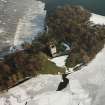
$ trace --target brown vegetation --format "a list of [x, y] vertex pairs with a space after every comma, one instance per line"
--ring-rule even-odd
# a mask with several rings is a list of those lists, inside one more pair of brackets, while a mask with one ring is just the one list
[[[0, 64], [0, 90], [4, 90], [10, 88], [14, 86], [22, 81], [26, 80], [25, 79], [33, 77], [40, 73], [40, 74], [44, 73], [48, 73], [49, 75], [49, 73], [56, 74], [59, 70], [59, 72], [61, 71], [62, 73], [63, 69], [57, 68], [56, 65], [50, 62], [45, 54], [39, 52], [35, 53], [36, 52], [32, 51], [32, 48], [26, 50], [13, 53], [7, 56], [5, 56], [4, 61], [1, 61]], [[28, 53], [27, 50], [30, 50], [31, 52], [32, 53]]]
[[58, 41], [65, 42], [65, 41], [70, 43], [71, 45], [72, 50], [69, 55], [66, 65], [69, 66], [74, 66], [79, 63], [83, 62], [87, 63], [88, 62], [95, 57], [96, 54], [103, 48], [105, 41], [105, 26], [99, 25], [95, 25], [90, 22], [89, 19], [91, 15], [88, 11], [79, 6], [72, 6], [66, 5], [66, 6], [59, 8], [53, 13], [47, 17], [46, 21], [48, 26], [48, 33], [47, 33], [50, 37], [52, 36]]

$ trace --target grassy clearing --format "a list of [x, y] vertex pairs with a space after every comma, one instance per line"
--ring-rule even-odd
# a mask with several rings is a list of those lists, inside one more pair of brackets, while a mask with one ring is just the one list
[[57, 67], [56, 64], [48, 60], [48, 58], [45, 54], [41, 53], [40, 54], [38, 57], [41, 57], [39, 58], [43, 60], [41, 60], [42, 66], [40, 71], [38, 71], [38, 73], [43, 74], [57, 74], [59, 72], [64, 73], [65, 69], [64, 71], [64, 68]]

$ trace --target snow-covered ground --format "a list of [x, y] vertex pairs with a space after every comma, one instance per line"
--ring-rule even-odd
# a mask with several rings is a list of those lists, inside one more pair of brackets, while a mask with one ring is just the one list
[[105, 25], [105, 16], [102, 16], [97, 14], [91, 13], [90, 21], [94, 23], [95, 24]]
[[70, 83], [67, 88], [62, 91], [56, 91], [58, 85], [61, 80], [61, 76], [59, 75], [41, 75], [36, 78], [31, 79], [28, 81], [16, 87], [9, 90], [8, 93], [4, 93], [4, 94], [0, 96], [0, 105], [25, 105], [26, 101], [27, 103], [27, 105], [77, 105], [81, 103], [86, 103], [83, 105], [90, 105], [90, 103], [91, 97], [89, 97], [89, 93], [83, 89], [78, 81], [79, 80], [71, 80]]
[[65, 60], [67, 59], [68, 55], [63, 56], [57, 57], [56, 57], [50, 60], [51, 61], [55, 63], [58, 67], [65, 67]]
[[33, 78], [22, 84], [11, 89], [6, 93], [0, 95], [0, 105], [25, 105], [26, 101], [27, 103], [27, 105], [105, 105], [105, 100], [104, 102], [105, 96], [105, 63], [104, 65], [105, 59], [105, 47], [96, 57], [93, 61], [81, 70], [74, 73], [68, 76], [69, 82], [69, 84], [64, 90], [60, 91], [56, 91], [58, 85], [61, 80], [61, 75], [40, 75], [35, 78]]
[[30, 43], [36, 36], [37, 38], [37, 35], [38, 33], [43, 31], [44, 27], [44, 23], [46, 15], [46, 10], [44, 10], [45, 6], [45, 4], [40, 1], [37, 1], [37, 0], [32, 3], [34, 4], [31, 4], [25, 13], [25, 15], [21, 18], [19, 20], [16, 32], [15, 34], [14, 41], [13, 45], [16, 46], [20, 45], [25, 42], [26, 42]]
[[[58, 85], [61, 80], [61, 75], [40, 75], [35, 78], [33, 78], [22, 84], [11, 89], [4, 93], [0, 95], [0, 105], [105, 105], [105, 63], [104, 65], [105, 59], [105, 48], [103, 48], [89, 64], [81, 70], [74, 73], [73, 73], [67, 77], [69, 80], [69, 84], [64, 90], [60, 91], [56, 91]], [[66, 57], [64, 56], [60, 57], [58, 57], [52, 60], [54, 62], [59, 66], [61, 65], [64, 66], [64, 61]], [[102, 20], [100, 18], [100, 22], [98, 21], [98, 23], [102, 24]], [[95, 14], [94, 17], [95, 15], [97, 19], [93, 21], [96, 22], [96, 20], [98, 20], [98, 17]], [[104, 24], [104, 21], [103, 22]]]

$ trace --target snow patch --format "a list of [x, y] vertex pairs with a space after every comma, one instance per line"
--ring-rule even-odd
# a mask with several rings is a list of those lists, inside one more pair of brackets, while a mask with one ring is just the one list
[[91, 13], [90, 21], [94, 23], [95, 24], [105, 25], [105, 16], [102, 16], [97, 14]]
[[68, 55], [63, 56], [57, 57], [56, 57], [50, 60], [53, 62], [59, 67], [65, 67], [65, 60], [67, 59]]

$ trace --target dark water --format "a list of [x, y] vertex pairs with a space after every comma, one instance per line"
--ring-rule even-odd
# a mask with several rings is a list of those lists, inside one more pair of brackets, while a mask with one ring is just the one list
[[102, 15], [105, 15], [105, 0], [46, 0], [46, 8], [50, 14], [57, 6], [62, 6], [66, 4], [75, 5], [81, 5], [86, 8], [92, 12]]

